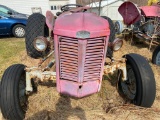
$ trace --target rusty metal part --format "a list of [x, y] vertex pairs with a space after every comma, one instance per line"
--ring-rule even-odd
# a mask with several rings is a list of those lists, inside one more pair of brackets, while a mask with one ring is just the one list
[[112, 73], [117, 70], [122, 70], [122, 79], [123, 81], [127, 80], [127, 75], [126, 64], [126, 60], [127, 59], [123, 58], [119, 60], [114, 60], [111, 62], [107, 64], [109, 65], [105, 65], [104, 68], [104, 74]]
[[42, 70], [44, 71], [48, 71], [52, 68], [55, 63], [55, 59], [53, 59], [47, 66], [47, 67]]
[[[49, 71], [51, 67], [55, 64], [55, 59], [54, 59], [44, 68], [44, 69], [40, 67], [42, 66], [34, 67], [27, 67], [25, 68], [26, 74], [26, 94], [30, 94], [28, 93], [33, 92], [33, 89], [31, 81], [33, 79], [39, 79], [41, 81], [51, 80], [55, 80], [56, 76], [56, 72]], [[45, 61], [47, 58], [44, 60]]]
[[49, 58], [50, 56], [54, 54], [54, 51], [52, 51], [52, 52], [45, 57], [46, 58], [41, 59], [39, 63], [38, 62], [38, 66], [41, 66], [43, 62]]
[[25, 71], [26, 69], [26, 92], [27, 94], [34, 91], [33, 90], [33, 89], [31, 81], [33, 79], [39, 79], [40, 81], [53, 80], [56, 78], [56, 72], [48, 71], [44, 71], [43, 73], [42, 69], [38, 68], [40, 67], [36, 67], [28, 68], [26, 67]]
[[30, 77], [30, 79], [38, 78], [40, 81], [50, 80], [54, 80], [56, 75], [56, 72], [48, 71], [44, 71], [44, 72], [40, 70], [33, 70], [35, 71], [27, 72], [28, 76], [28, 81]]

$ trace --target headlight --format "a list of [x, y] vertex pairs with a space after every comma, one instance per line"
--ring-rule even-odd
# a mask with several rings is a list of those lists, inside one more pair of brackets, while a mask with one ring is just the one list
[[41, 36], [36, 38], [35, 37], [34, 43], [33, 41], [35, 49], [42, 52], [46, 50], [48, 45], [48, 42], [46, 38]]
[[117, 40], [116, 38], [112, 44], [112, 49], [113, 51], [117, 51], [122, 47], [123, 43], [123, 41], [121, 39], [117, 38]]

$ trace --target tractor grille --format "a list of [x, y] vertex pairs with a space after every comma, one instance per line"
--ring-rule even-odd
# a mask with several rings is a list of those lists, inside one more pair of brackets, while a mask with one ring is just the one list
[[62, 37], [60, 40], [59, 46], [60, 54], [60, 78], [63, 79], [71, 80], [76, 81], [78, 78], [78, 40], [76, 39], [66, 38]]
[[84, 81], [96, 80], [100, 80], [100, 76], [101, 70], [102, 62], [104, 55], [104, 42], [103, 38], [99, 38], [101, 39], [92, 40], [88, 40], [87, 44], [86, 53], [85, 63], [84, 70]]
[[[99, 38], [85, 40], [87, 41], [85, 45], [85, 52], [86, 53], [81, 53], [80, 50], [78, 52], [78, 46], [79, 48], [81, 44], [78, 43], [83, 40], [80, 40], [71, 38], [61, 37], [60, 42], [59, 40], [60, 65], [60, 79], [63, 80], [77, 81], [81, 78], [80, 82], [87, 81], [100, 80], [102, 66], [104, 55], [104, 46], [105, 48], [104, 38]], [[77, 66], [81, 63], [82, 58], [84, 61], [84, 63], [80, 65], [82, 66]], [[82, 54], [83, 54], [85, 55], [83, 56]]]

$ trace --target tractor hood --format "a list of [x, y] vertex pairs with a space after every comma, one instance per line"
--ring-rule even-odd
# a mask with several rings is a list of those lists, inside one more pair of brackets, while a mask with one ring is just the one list
[[119, 13], [121, 14], [123, 18], [124, 24], [129, 25], [130, 25], [140, 20], [141, 16], [140, 10], [137, 6], [137, 5], [131, 2], [127, 1], [128, 2], [124, 2], [123, 5], [122, 3], [118, 9]]
[[77, 13], [68, 13], [60, 16], [56, 19], [54, 29], [54, 34], [62, 36], [74, 37], [75, 38], [77, 37], [77, 33], [79, 32], [83, 33], [82, 34], [86, 32], [89, 33], [88, 39], [89, 38], [100, 37], [105, 36], [109, 36], [110, 32], [108, 21], [101, 17], [97, 16], [98, 15], [91, 13], [79, 12]]

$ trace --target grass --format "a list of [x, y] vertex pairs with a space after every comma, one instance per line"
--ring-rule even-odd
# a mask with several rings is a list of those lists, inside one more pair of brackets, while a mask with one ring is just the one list
[[6, 38], [4, 39], [0, 39], [0, 79], [5, 69], [9, 66], [13, 64], [18, 63], [20, 62], [18, 58], [20, 57], [22, 51], [26, 50], [25, 49], [24, 39], [10, 38]]

